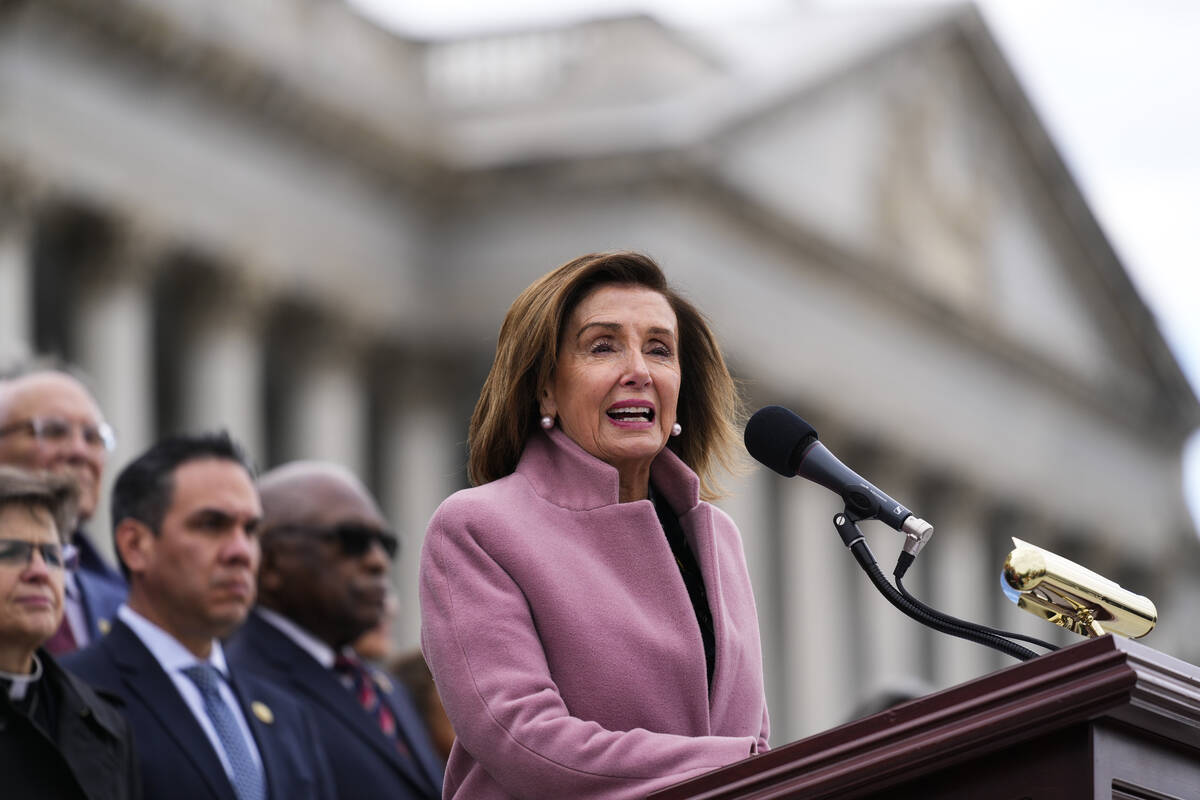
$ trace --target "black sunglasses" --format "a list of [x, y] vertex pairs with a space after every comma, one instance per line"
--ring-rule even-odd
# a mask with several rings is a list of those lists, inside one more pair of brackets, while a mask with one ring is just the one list
[[265, 537], [280, 533], [295, 533], [308, 535], [327, 540], [336, 540], [343, 554], [348, 557], [355, 558], [365, 555], [373, 543], [378, 543], [385, 552], [389, 559], [394, 559], [399, 549], [399, 538], [391, 531], [353, 523], [348, 523], [329, 527], [309, 526], [295, 524], [275, 527], [263, 533]]

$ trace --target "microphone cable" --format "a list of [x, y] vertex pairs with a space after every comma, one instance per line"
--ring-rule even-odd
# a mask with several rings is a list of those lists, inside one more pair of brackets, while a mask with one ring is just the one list
[[894, 606], [903, 613], [924, 625], [938, 631], [992, 648], [1021, 661], [1035, 658], [1038, 654], [1001, 636], [984, 629], [974, 623], [964, 622], [948, 622], [939, 618], [940, 612], [931, 615], [920, 603], [913, 603], [887, 580], [856, 522], [848, 513], [843, 512], [834, 516], [834, 525], [861, 567], [882, 595]]
[[902, 551], [893, 572], [893, 576], [896, 588], [907, 600], [931, 616], [948, 624], [953, 625], [975, 628], [1003, 638], [1020, 640], [1053, 651], [1060, 649], [1058, 646], [1035, 637], [1014, 632], [1007, 631], [981, 624], [960, 619], [944, 613], [924, 603], [913, 595], [903, 586], [902, 578], [915, 559], [913, 555]]

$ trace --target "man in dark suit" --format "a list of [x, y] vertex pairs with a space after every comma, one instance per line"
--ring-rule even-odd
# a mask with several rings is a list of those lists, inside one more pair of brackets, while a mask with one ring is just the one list
[[78, 553], [78, 568], [67, 575], [64, 617], [57, 632], [45, 646], [54, 655], [72, 652], [107, 632], [126, 593], [125, 580], [104, 560], [82, 527], [95, 512], [107, 456], [115, 445], [115, 437], [90, 392], [66, 365], [37, 359], [0, 372], [0, 463], [67, 477], [79, 486], [78, 520], [69, 541]]
[[65, 666], [90, 683], [121, 697], [135, 738], [146, 796], [188, 800], [251, 800], [334, 797], [331, 775], [311, 717], [286, 694], [228, 664], [219, 639], [239, 626], [254, 601], [261, 505], [250, 468], [240, 449], [224, 434], [168, 437], [153, 446], [120, 473], [113, 490], [112, 514], [118, 556], [131, 588], [109, 635], [64, 661]]
[[350, 645], [364, 632], [376, 625], [384, 613], [390, 565], [398, 544], [374, 501], [353, 474], [328, 464], [297, 461], [263, 476], [260, 483], [264, 509], [262, 532], [263, 561], [259, 573], [259, 605], [228, 645], [229, 658], [235, 668], [255, 671], [295, 694], [316, 716], [340, 796], [360, 800], [396, 800], [440, 797], [444, 770], [415, 707], [403, 685], [356, 659]]

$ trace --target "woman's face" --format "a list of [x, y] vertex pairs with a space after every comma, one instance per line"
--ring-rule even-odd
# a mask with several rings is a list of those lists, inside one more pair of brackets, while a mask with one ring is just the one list
[[590, 454], [618, 468], [624, 481], [631, 476], [648, 478], [649, 465], [665, 445], [675, 420], [681, 375], [676, 315], [660, 293], [638, 285], [603, 285], [592, 291], [575, 308], [563, 332], [555, 372], [541, 399], [541, 411], [556, 418], [564, 432]]
[[6, 648], [25, 649], [30, 653], [52, 636], [59, 626], [63, 611], [64, 573], [62, 565], [53, 566], [46, 563], [39, 550], [35, 549], [27, 560], [14, 550], [14, 543], [60, 546], [56, 526], [49, 513], [42, 509], [31, 509], [20, 505], [10, 504], [0, 509], [0, 547], [9, 557], [0, 560], [0, 641]]

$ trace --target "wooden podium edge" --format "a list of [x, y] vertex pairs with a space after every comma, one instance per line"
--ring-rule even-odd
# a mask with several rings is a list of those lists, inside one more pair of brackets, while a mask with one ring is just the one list
[[997, 750], [1019, 741], [1100, 717], [1110, 717], [1200, 750], [1200, 669], [1127, 639], [1107, 636], [1090, 640], [1042, 656], [750, 758], [650, 795], [650, 800], [711, 800], [752, 797], [757, 791], [805, 792], [804, 798], [835, 797], [869, 785], [877, 787], [910, 779]]

